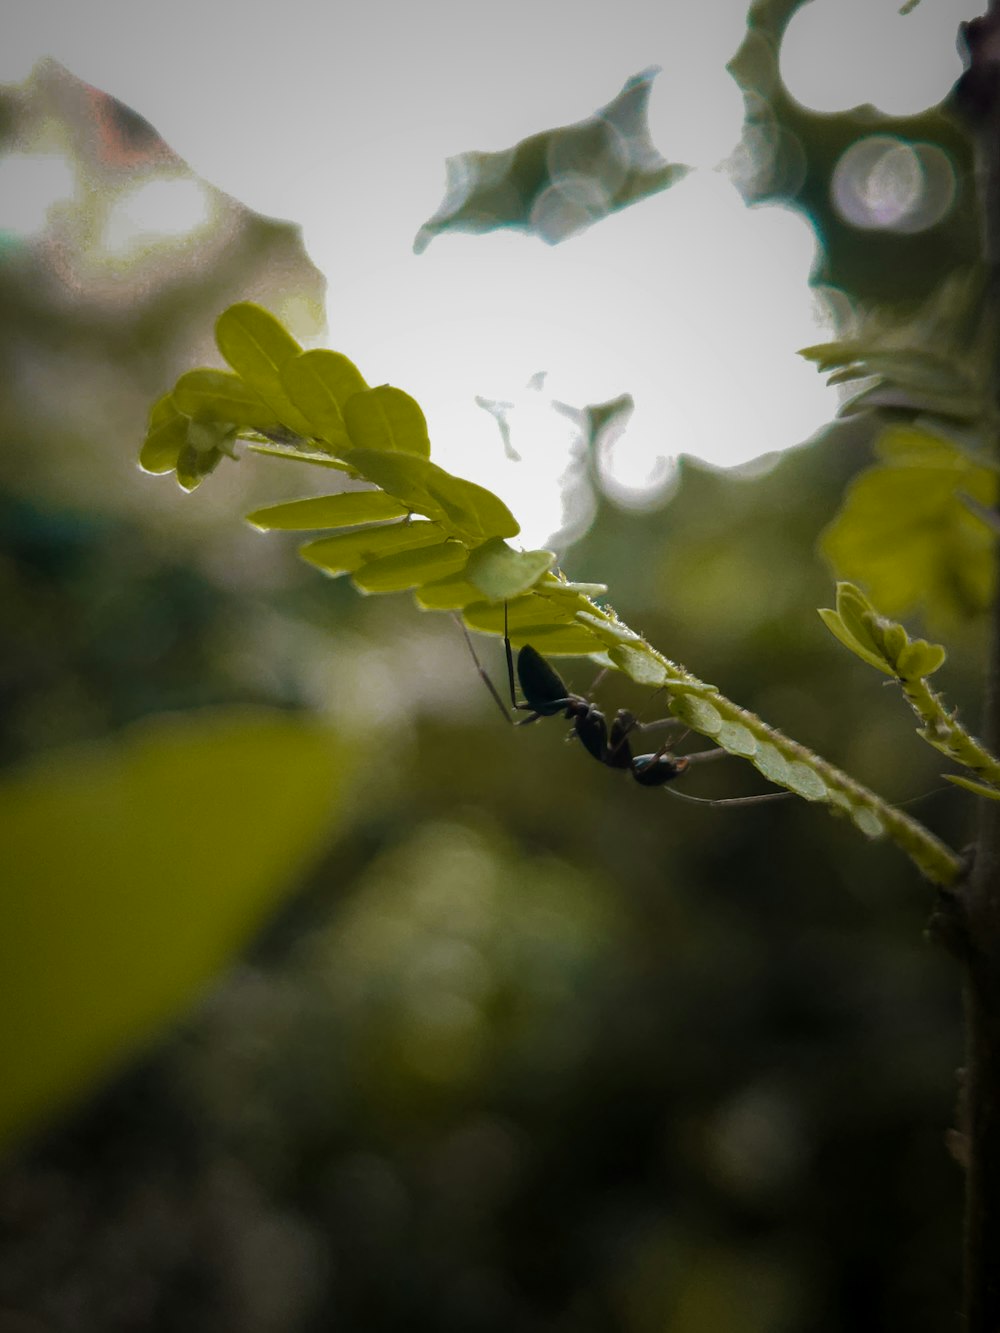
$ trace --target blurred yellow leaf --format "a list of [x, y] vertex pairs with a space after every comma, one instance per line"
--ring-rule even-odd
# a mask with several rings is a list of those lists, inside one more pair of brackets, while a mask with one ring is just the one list
[[206, 982], [245, 941], [328, 842], [345, 778], [344, 756], [329, 731], [313, 720], [269, 710], [225, 709], [156, 717], [110, 741], [46, 755], [0, 781], [0, 839], [4, 864], [0, 912], [0, 1143], [91, 1084], [188, 1006]]

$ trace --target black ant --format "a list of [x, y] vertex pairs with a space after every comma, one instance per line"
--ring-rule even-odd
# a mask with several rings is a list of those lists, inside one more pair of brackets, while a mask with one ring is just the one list
[[[673, 756], [667, 744], [651, 754], [634, 755], [629, 738], [634, 731], [682, 725], [674, 718], [643, 724], [626, 709], [619, 709], [609, 731], [605, 715], [590, 699], [573, 693], [548, 661], [528, 643], [518, 651], [516, 675], [525, 701], [519, 703], [516, 696], [514, 658], [510, 642], [505, 605], [504, 638], [511, 706], [513, 710], [526, 712], [530, 715], [516, 722], [480, 662], [465, 626], [458, 620], [478, 672], [507, 722], [516, 725], [525, 725], [546, 717], [562, 715], [573, 723], [573, 732], [593, 758], [610, 768], [630, 771], [636, 783], [649, 787], [662, 786], [683, 774], [693, 761], [722, 757], [727, 752], [717, 748], [682, 757]], [[712, 805], [756, 803], [788, 796], [787, 791], [720, 801], [706, 801], [688, 796], [684, 799]]]

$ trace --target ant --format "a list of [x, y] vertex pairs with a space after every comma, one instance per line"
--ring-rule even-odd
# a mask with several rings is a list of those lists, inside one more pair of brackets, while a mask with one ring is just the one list
[[[518, 651], [516, 675], [525, 701], [519, 703], [516, 696], [514, 658], [510, 641], [505, 604], [504, 638], [511, 706], [512, 710], [527, 712], [529, 716], [515, 721], [480, 662], [467, 629], [457, 617], [477, 670], [507, 722], [516, 725], [525, 725], [546, 717], [562, 715], [573, 723], [573, 732], [594, 759], [610, 768], [630, 771], [638, 785], [649, 787], [662, 786], [683, 774], [692, 762], [724, 756], [726, 751], [717, 748], [682, 757], [673, 756], [667, 744], [651, 754], [634, 755], [629, 738], [634, 731], [681, 725], [674, 718], [643, 724], [628, 710], [619, 709], [609, 731], [605, 715], [590, 699], [573, 693], [548, 661], [528, 643]], [[791, 793], [780, 792], [718, 801], [705, 801], [687, 795], [685, 799], [711, 805], [756, 803], [786, 797]]]

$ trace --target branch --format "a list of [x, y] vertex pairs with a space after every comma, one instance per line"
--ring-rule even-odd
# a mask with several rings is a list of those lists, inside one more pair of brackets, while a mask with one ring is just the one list
[[[1000, 806], [986, 799], [980, 803], [978, 835], [972, 873], [959, 898], [966, 970], [965, 1003], [968, 1030], [964, 1102], [967, 1173], [965, 1233], [965, 1317], [967, 1333], [995, 1333], [1000, 1326], [1000, 1025]], [[992, 0], [986, 15], [962, 27], [961, 33], [967, 52], [967, 69], [955, 89], [955, 103], [970, 125], [974, 143], [986, 282], [987, 317], [991, 334], [991, 398], [1000, 405], [1000, 134], [1000, 4]], [[993, 753], [1000, 751], [1000, 589], [994, 601], [991, 654], [985, 686], [984, 744]]]

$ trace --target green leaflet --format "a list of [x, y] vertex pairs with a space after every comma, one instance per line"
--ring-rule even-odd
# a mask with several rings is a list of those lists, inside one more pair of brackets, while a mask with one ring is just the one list
[[352, 574], [352, 582], [362, 591], [368, 593], [385, 593], [402, 591], [462, 570], [468, 558], [467, 548], [456, 540], [447, 540], [428, 547], [394, 553], [366, 562]]
[[282, 371], [287, 362], [301, 353], [300, 345], [275, 317], [261, 306], [248, 302], [241, 302], [231, 306], [220, 315], [216, 323], [216, 342], [224, 358], [248, 386], [260, 396], [283, 424], [301, 436], [308, 437], [311, 433], [311, 424], [290, 399], [282, 379]]
[[[586, 604], [582, 598], [578, 602], [549, 598], [540, 589], [506, 602], [506, 622], [512, 632], [528, 631], [540, 625], [573, 625], [578, 607]], [[505, 623], [505, 604], [480, 600], [468, 607], [466, 618], [469, 624], [475, 628], [502, 635]]]
[[888, 382], [879, 382], [860, 391], [841, 406], [839, 414], [842, 418], [879, 408], [928, 415], [968, 424], [977, 421], [982, 415], [981, 404], [963, 393], [947, 394], [921, 390]]
[[472, 603], [481, 600], [482, 592], [467, 580], [465, 569], [461, 571], [426, 583], [416, 589], [414, 595], [419, 606], [426, 610], [460, 610]]
[[826, 626], [843, 646], [870, 665], [888, 675], [893, 675], [892, 670], [886, 662], [881, 654], [865, 646], [859, 640], [847, 627], [842, 618], [837, 612], [828, 608], [822, 608], [818, 613]]
[[200, 421], [226, 423], [263, 432], [275, 430], [280, 426], [279, 420], [265, 402], [237, 374], [206, 368], [200, 368], [183, 374], [178, 380], [173, 392], [174, 405], [184, 414]]
[[[863, 354], [863, 360], [859, 360], [830, 376], [828, 383], [832, 385], [872, 376], [878, 376], [915, 391], [935, 395], [967, 397], [973, 393], [975, 387], [971, 379], [951, 360], [918, 348], [895, 350], [872, 350]], [[855, 347], [855, 352], [860, 356], [861, 350]]]
[[483, 487], [452, 475], [425, 459], [411, 454], [361, 449], [354, 449], [349, 456], [350, 467], [366, 480], [380, 487], [405, 504], [407, 508], [440, 523], [448, 533], [469, 545], [477, 545], [491, 537], [511, 537], [517, 534], [519, 526], [501, 500]]
[[382, 491], [370, 490], [307, 498], [270, 506], [254, 511], [246, 516], [248, 522], [263, 531], [274, 530], [302, 530], [343, 527], [404, 517], [408, 511], [400, 501]]
[[390, 452], [398, 452], [424, 459], [430, 456], [430, 443], [424, 414], [415, 400], [403, 391], [387, 384], [352, 395], [343, 405], [343, 414], [351, 444], [357, 448]]
[[860, 658], [884, 673], [904, 681], [921, 680], [937, 671], [946, 659], [945, 649], [924, 639], [911, 640], [904, 626], [880, 615], [858, 587], [848, 582], [840, 582], [837, 586], [837, 610], [822, 609], [818, 612], [827, 627], [842, 644]]
[[944, 774], [943, 776], [946, 780], [975, 794], [995, 801], [1000, 800], [1000, 790], [987, 784], [953, 774]]
[[542, 624], [511, 631], [511, 640], [514, 647], [520, 647], [529, 642], [547, 656], [589, 656], [601, 650], [601, 642], [582, 626], [555, 624]]
[[341, 533], [306, 544], [299, 549], [301, 557], [332, 576], [353, 572], [367, 562], [398, 551], [439, 543], [444, 535], [440, 526], [430, 522], [399, 522]]
[[266, 445], [252, 442], [247, 446], [252, 452], [267, 456], [338, 470], [344, 472], [350, 472], [348, 465], [341, 460], [332, 456], [275, 444]]
[[555, 553], [542, 550], [519, 552], [514, 550], [497, 536], [485, 542], [471, 553], [468, 564], [467, 577], [476, 588], [491, 601], [512, 600], [534, 587], [555, 562]]
[[140, 465], [147, 473], [164, 474], [175, 470], [180, 454], [187, 446], [187, 419], [177, 408], [173, 401], [173, 394], [167, 394], [160, 398], [151, 409], [149, 428], [139, 456]]
[[[529, 642], [547, 655], [589, 655], [601, 650], [602, 643], [588, 628], [575, 622], [573, 606], [565, 601], [549, 599], [538, 592], [514, 599], [507, 605], [507, 623], [512, 643], [518, 647]], [[504, 629], [504, 604], [480, 601], [465, 605], [462, 617], [470, 627], [482, 631], [502, 634]]]
[[343, 354], [327, 349], [312, 349], [298, 354], [282, 362], [280, 372], [281, 382], [290, 399], [309, 421], [313, 433], [338, 450], [350, 447], [351, 442], [344, 419], [344, 406], [348, 399], [366, 390], [368, 386], [357, 367]]
[[897, 672], [905, 679], [926, 679], [940, 668], [946, 660], [946, 650], [941, 644], [934, 644], [922, 639], [907, 642], [899, 653], [897, 661]]
[[218, 451], [207, 453], [198, 451], [187, 445], [179, 455], [176, 467], [176, 477], [179, 485], [187, 492], [193, 491], [209, 475], [213, 472], [221, 459], [222, 453]]

